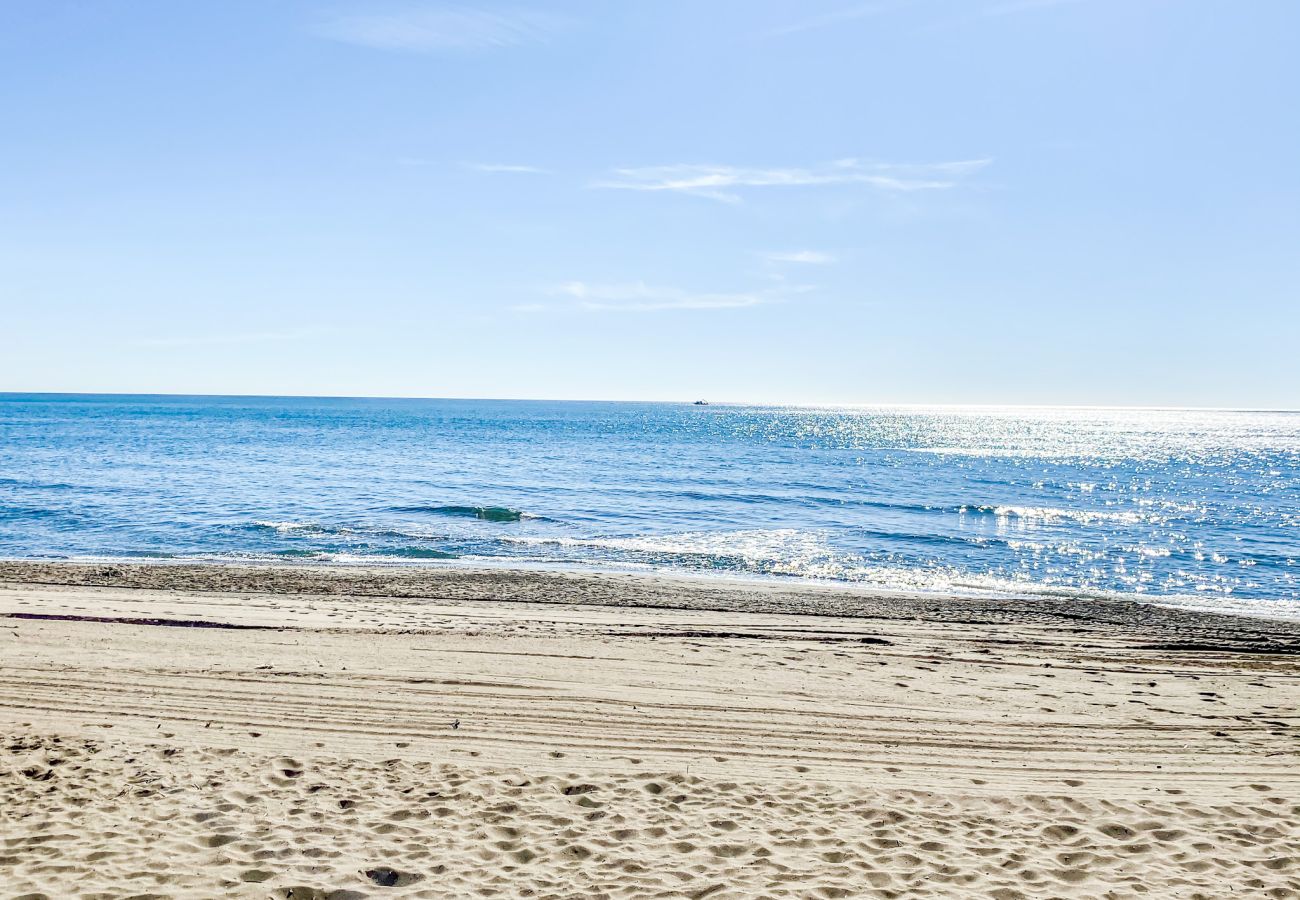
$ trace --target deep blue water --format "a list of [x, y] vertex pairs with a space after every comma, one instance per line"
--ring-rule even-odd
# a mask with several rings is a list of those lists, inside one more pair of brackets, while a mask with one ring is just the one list
[[393, 562], [494, 561], [826, 579], [911, 591], [1142, 594], [1206, 608], [1300, 610], [1300, 414], [1277, 412], [1037, 409], [842, 409], [631, 403], [0, 394], [0, 556], [11, 558], [155, 557]]

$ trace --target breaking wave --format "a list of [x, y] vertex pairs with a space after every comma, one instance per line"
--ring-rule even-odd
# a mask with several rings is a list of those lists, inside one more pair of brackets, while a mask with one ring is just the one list
[[541, 519], [525, 512], [507, 507], [493, 506], [443, 505], [413, 505], [388, 507], [393, 512], [420, 513], [454, 517], [471, 518], [493, 522], [516, 522], [526, 519]]

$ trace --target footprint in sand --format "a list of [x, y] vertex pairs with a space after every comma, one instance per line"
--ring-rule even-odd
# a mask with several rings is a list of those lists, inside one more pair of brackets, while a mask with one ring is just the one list
[[406, 873], [385, 866], [366, 870], [364, 874], [373, 883], [382, 887], [400, 887], [410, 885], [422, 880], [423, 876], [415, 873]]

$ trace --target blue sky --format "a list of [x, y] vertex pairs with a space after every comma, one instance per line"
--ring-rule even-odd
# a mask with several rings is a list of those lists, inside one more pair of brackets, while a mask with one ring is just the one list
[[1038, 403], [1284, 407], [1300, 406], [1300, 5], [1284, 0], [892, 0], [817, 3], [750, 0], [528, 3], [3, 0], [0, 4], [0, 390], [118, 391], [835, 402]]

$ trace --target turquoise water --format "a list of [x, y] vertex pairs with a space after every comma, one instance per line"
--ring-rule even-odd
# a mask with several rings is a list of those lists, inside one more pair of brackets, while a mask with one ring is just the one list
[[830, 580], [894, 589], [969, 593], [1140, 594], [1208, 608], [1286, 610], [1300, 606], [1300, 414], [1280, 412], [1037, 409], [807, 408], [631, 403], [0, 394], [0, 556], [11, 558], [137, 557], [406, 563], [481, 561]]

